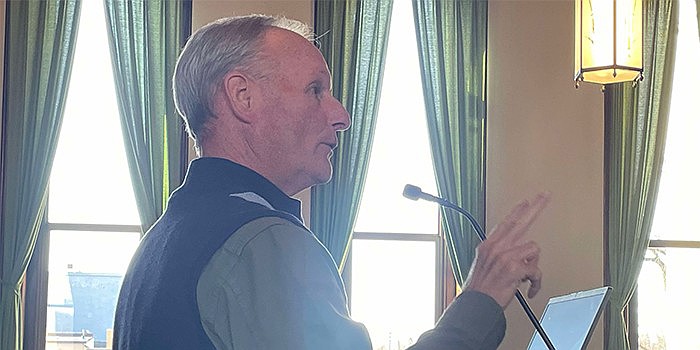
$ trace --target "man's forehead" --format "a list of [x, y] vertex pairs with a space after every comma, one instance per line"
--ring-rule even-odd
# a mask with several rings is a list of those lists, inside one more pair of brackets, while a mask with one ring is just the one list
[[274, 27], [269, 29], [265, 34], [263, 42], [263, 51], [267, 51], [270, 56], [279, 63], [285, 62], [297, 69], [302, 69], [307, 68], [309, 72], [323, 80], [330, 81], [330, 75], [327, 64], [322, 54], [312, 43], [302, 36], [292, 31], [281, 28]]
[[282, 28], [276, 27], [270, 27], [263, 35], [263, 47], [273, 51], [283, 51], [279, 53], [294, 51], [299, 51], [308, 50], [309, 46], [315, 48], [311, 42], [296, 32]]

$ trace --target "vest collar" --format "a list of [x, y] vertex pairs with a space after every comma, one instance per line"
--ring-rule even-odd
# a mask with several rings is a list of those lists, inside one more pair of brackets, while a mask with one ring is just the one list
[[287, 212], [303, 222], [301, 215], [301, 203], [297, 200], [288, 196], [271, 182], [261, 175], [251, 169], [226, 159], [210, 157], [201, 157], [191, 161], [184, 181], [183, 186], [203, 193], [233, 195], [250, 192], [260, 197], [276, 210]]

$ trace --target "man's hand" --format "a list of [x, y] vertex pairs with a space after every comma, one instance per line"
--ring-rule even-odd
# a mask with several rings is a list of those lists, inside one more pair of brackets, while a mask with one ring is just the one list
[[532, 298], [540, 290], [542, 274], [538, 266], [540, 249], [536, 243], [525, 239], [525, 234], [539, 214], [549, 201], [550, 193], [540, 193], [533, 201], [524, 200], [515, 207], [510, 214], [489, 233], [487, 240], [480, 244], [477, 249], [477, 253], [463, 290], [473, 290], [489, 295], [504, 308], [512, 301], [515, 291], [522, 282], [530, 281], [528, 297]]

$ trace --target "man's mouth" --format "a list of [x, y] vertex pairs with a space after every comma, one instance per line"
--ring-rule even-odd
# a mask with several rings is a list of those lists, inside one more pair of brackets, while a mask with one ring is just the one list
[[322, 142], [322, 144], [327, 145], [331, 150], [332, 152], [337, 146], [337, 141], [330, 141], [326, 142]]

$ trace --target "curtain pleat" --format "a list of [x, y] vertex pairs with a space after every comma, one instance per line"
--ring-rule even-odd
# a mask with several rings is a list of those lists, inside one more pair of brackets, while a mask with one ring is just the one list
[[644, 80], [635, 87], [632, 83], [624, 83], [608, 86], [605, 91], [606, 149], [606, 193], [608, 210], [606, 220], [608, 236], [608, 263], [606, 267], [610, 285], [614, 288], [610, 302], [606, 349], [630, 349], [629, 341], [623, 312], [633, 294], [648, 244], [659, 184], [668, 120], [675, 56], [678, 16], [677, 2], [673, 0], [643, 1], [645, 17], [644, 66]]
[[48, 269], [49, 263], [49, 234], [47, 225], [42, 225], [35, 244], [35, 248], [33, 253], [25, 275], [24, 313], [23, 342], [24, 349], [43, 349], [46, 344], [46, 330], [48, 298], [48, 285], [49, 273]]
[[122, 128], [131, 178], [143, 233], [151, 226], [164, 210], [169, 194], [181, 183], [185, 169], [184, 139], [183, 127], [175, 108], [172, 91], [172, 76], [177, 58], [189, 32], [191, 12], [184, 6], [191, 6], [190, 1], [160, 0], [105, 0], [112, 63]]
[[700, 0], [696, 0], [696, 14], [697, 18], [698, 32], [700, 36]]
[[340, 134], [338, 147], [334, 153], [332, 160], [334, 172], [332, 180], [326, 184], [313, 187], [311, 193], [311, 229], [327, 248], [342, 271], [362, 195], [376, 121], [385, 58], [389, 24], [393, 0], [366, 1], [354, 0], [317, 0], [315, 4], [315, 31], [319, 36], [318, 40], [319, 48], [325, 57], [332, 75], [333, 93], [349, 112], [352, 120], [352, 128]]
[[21, 349], [23, 342], [21, 281], [34, 249], [46, 205], [48, 180], [54, 157], [63, 114], [77, 35], [80, 4], [78, 0], [61, 1], [7, 1], [6, 6], [6, 27], [4, 87], [2, 133], [2, 169], [0, 235], [1, 256], [0, 295], [0, 349]]
[[[424, 95], [432, 155], [439, 195], [470, 211], [483, 226], [485, 218], [485, 122], [486, 115], [485, 84], [488, 2], [477, 0], [445, 1], [436, 0], [414, 0], [413, 5]], [[465, 281], [479, 241], [467, 220], [455, 212], [442, 208], [442, 223], [446, 238], [448, 250], [456, 280], [461, 284]]]

